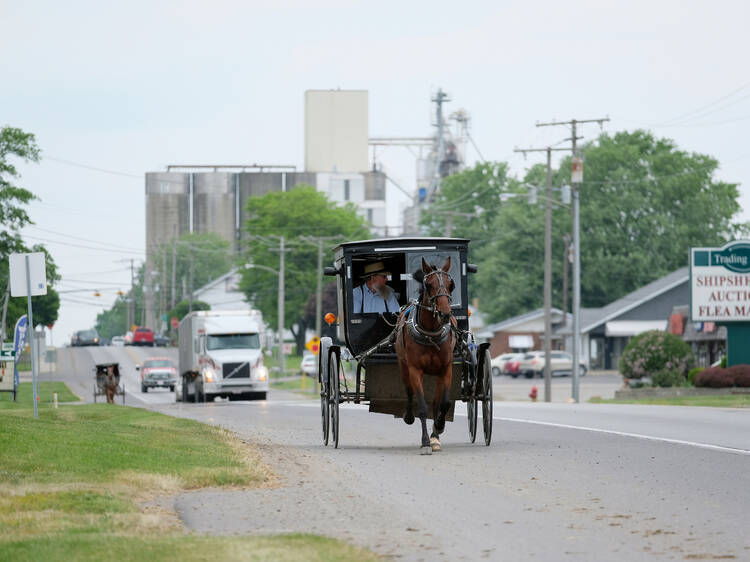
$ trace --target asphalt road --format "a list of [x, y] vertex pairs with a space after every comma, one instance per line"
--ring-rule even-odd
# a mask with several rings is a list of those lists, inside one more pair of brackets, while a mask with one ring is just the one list
[[176, 350], [121, 348], [60, 349], [57, 376], [91, 394], [94, 359], [120, 360], [128, 394], [126, 403], [227, 427], [258, 447], [263, 457], [281, 477], [279, 487], [246, 491], [201, 490], [161, 500], [180, 514], [188, 529], [209, 534], [311, 532], [340, 538], [383, 554], [408, 560], [653, 560], [750, 559], [750, 542], [745, 523], [750, 497], [750, 410], [675, 407], [514, 402], [496, 401], [492, 445], [469, 444], [465, 408], [458, 403], [456, 421], [447, 424], [441, 454], [418, 455], [419, 428], [388, 416], [368, 413], [365, 406], [342, 405], [340, 449], [322, 446], [318, 402], [273, 390], [265, 402], [176, 403], [168, 390], [141, 395], [134, 363], [147, 355], [172, 355]]

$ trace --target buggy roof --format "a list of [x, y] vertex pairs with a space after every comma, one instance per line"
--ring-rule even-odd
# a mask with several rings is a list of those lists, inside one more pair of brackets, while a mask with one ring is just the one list
[[400, 237], [398, 238], [384, 238], [347, 242], [339, 244], [335, 249], [339, 248], [350, 251], [359, 248], [369, 251], [377, 251], [381, 249], [384, 251], [425, 249], [424, 246], [432, 246], [459, 245], [464, 246], [468, 244], [469, 239], [461, 238], [431, 237]]
[[103, 368], [112, 366], [117, 367], [119, 367], [119, 363], [115, 362], [113, 363], [98, 363], [94, 365], [98, 368]]

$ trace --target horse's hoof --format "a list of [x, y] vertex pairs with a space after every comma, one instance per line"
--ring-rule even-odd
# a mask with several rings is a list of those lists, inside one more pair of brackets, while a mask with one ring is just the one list
[[406, 413], [403, 418], [405, 422], [407, 425], [411, 425], [415, 422], [415, 417], [412, 412], [412, 414]]
[[441, 445], [438, 438], [432, 437], [430, 439], [430, 443], [431, 451], [434, 452], [440, 452], [441, 450]]
[[422, 446], [420, 449], [420, 455], [431, 455], [433, 451], [431, 447], [429, 446]]

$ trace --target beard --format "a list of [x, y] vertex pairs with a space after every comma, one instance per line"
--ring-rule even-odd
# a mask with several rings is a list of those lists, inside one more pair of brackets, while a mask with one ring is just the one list
[[374, 287], [374, 290], [377, 295], [381, 297], [385, 300], [387, 301], [389, 298], [391, 294], [392, 290], [388, 285], [384, 285], [381, 287]]

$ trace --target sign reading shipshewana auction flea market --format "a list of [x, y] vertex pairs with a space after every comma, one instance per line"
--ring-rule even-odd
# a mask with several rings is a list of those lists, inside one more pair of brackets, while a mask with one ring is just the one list
[[691, 321], [750, 322], [750, 240], [741, 240], [729, 243], [721, 248], [691, 248], [690, 266], [691, 306]]

